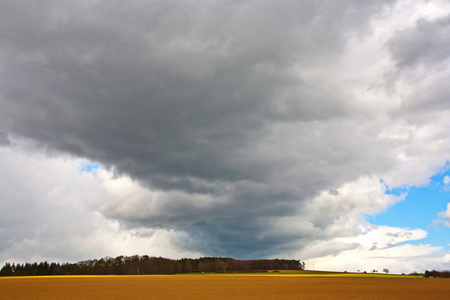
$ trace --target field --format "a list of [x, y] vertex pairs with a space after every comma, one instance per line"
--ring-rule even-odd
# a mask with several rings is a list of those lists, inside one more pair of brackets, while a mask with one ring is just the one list
[[0, 278], [0, 299], [7, 299], [444, 299], [450, 296], [450, 279], [430, 279], [399, 276], [392, 276], [380, 275], [370, 277], [360, 274], [304, 273], [300, 274], [290, 273], [267, 273], [265, 274], [219, 274], [173, 275], [124, 276], [82, 276], [30, 277], [10, 277]]

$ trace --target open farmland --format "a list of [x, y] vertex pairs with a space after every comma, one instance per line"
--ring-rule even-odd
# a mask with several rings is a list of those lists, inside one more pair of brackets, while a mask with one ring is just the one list
[[235, 299], [239, 298], [252, 299], [423, 299], [444, 299], [450, 295], [450, 279], [432, 279], [382, 276], [374, 277], [328, 275], [323, 276], [319, 275], [277, 274], [272, 273], [263, 275], [255, 274], [230, 274], [168, 275], [129, 276], [68, 276], [46, 277], [12, 277], [0, 278], [1, 299], [151, 299]]

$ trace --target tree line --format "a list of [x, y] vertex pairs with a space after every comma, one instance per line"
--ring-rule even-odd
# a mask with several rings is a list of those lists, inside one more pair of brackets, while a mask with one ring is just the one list
[[450, 278], [450, 271], [438, 271], [434, 270], [430, 271], [426, 270], [424, 274], [424, 277], [430, 278], [428, 277], [441, 278]]
[[135, 255], [133, 256], [119, 256], [115, 258], [109, 257], [98, 259], [80, 261], [76, 263], [48, 263], [47, 261], [38, 263], [5, 263], [0, 272], [0, 276], [32, 276], [55, 275], [133, 275], [156, 274], [201, 273], [209, 272], [220, 273], [259, 272], [266, 272], [270, 270], [301, 270], [305, 269], [305, 263], [299, 260], [277, 259], [243, 260], [239, 260], [231, 258], [215, 257], [204, 257], [196, 259], [185, 258], [177, 260], [160, 257], [154, 257], [146, 255], [142, 256]]

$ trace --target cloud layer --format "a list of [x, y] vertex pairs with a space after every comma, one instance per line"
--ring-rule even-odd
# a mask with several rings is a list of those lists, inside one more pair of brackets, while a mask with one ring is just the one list
[[[115, 221], [125, 230], [162, 230], [184, 236], [172, 245], [180, 251], [241, 258], [285, 255], [332, 238], [352, 238], [367, 232], [364, 214], [376, 214], [403, 198], [385, 195], [386, 187], [421, 185], [442, 168], [450, 158], [449, 84], [450, 8], [447, 2], [343, 1], [287, 1], [281, 5], [268, 1], [194, 1], [44, 1], [1, 1], [0, 6], [0, 143], [8, 157], [19, 151], [12, 144], [26, 143], [52, 157], [68, 155], [100, 163], [108, 174], [115, 172], [116, 179], [105, 182], [99, 177], [88, 184], [110, 184], [109, 192], [92, 193], [97, 187], [86, 188], [89, 193], [70, 199], [64, 194], [49, 195], [43, 185], [35, 193], [43, 196], [41, 201], [56, 202], [65, 210], [81, 201], [80, 216], [96, 212], [103, 223], [89, 226], [102, 228]], [[19, 166], [39, 177], [45, 171], [31, 164]], [[18, 175], [9, 181], [14, 185], [22, 181]], [[6, 208], [16, 204], [4, 202]]]
[[[126, 179], [118, 179], [104, 170], [97, 171], [97, 178], [91, 173], [79, 172], [85, 162], [64, 157], [54, 158], [42, 154], [38, 155], [13, 147], [13, 149], [0, 148], [0, 166], [4, 174], [9, 174], [0, 180], [0, 206], [2, 213], [0, 224], [0, 256], [3, 261], [74, 261], [91, 258], [121, 255], [125, 253], [167, 253], [169, 257], [198, 256], [199, 252], [190, 252], [171, 247], [170, 240], [184, 240], [183, 233], [174, 231], [148, 228], [123, 229], [117, 221], [105, 219], [99, 212], [105, 199], [118, 198], [126, 192]], [[134, 193], [139, 191], [135, 188]]]

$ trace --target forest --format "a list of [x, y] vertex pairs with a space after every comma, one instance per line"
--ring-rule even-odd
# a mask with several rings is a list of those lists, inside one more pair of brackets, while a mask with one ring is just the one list
[[195, 259], [185, 258], [176, 260], [160, 257], [133, 255], [135, 256], [119, 256], [115, 258], [109, 257], [98, 259], [80, 261], [76, 263], [48, 263], [47, 261], [38, 263], [5, 263], [0, 272], [0, 276], [33, 276], [56, 275], [133, 275], [156, 274], [199, 273], [235, 273], [258, 272], [266, 272], [270, 270], [301, 270], [305, 269], [305, 263], [299, 260], [277, 259], [239, 260], [231, 258], [215, 257], [204, 257]]

